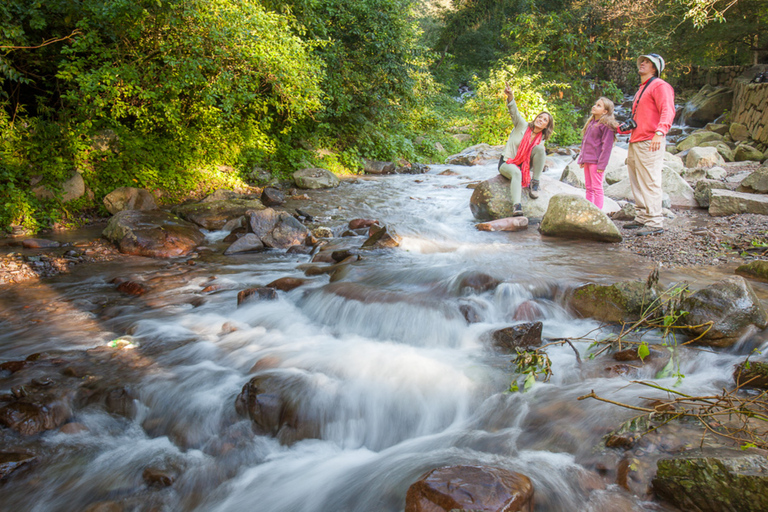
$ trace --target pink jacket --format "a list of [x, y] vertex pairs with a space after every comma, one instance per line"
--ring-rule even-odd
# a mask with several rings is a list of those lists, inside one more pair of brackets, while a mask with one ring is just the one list
[[578, 164], [597, 164], [597, 170], [605, 170], [609, 160], [614, 142], [615, 132], [610, 128], [604, 124], [597, 122], [591, 120], [584, 135], [578, 160]]
[[666, 135], [671, 127], [675, 116], [674, 91], [671, 85], [661, 79], [657, 78], [650, 83], [637, 104], [637, 100], [645, 84], [641, 84], [633, 102], [634, 117], [638, 127], [631, 132], [630, 143], [651, 140], [657, 130]]

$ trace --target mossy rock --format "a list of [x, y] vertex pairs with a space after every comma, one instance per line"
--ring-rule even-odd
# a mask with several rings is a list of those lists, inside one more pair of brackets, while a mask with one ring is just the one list
[[568, 300], [569, 306], [580, 316], [610, 323], [632, 322], [640, 319], [651, 304], [659, 298], [659, 291], [655, 288], [649, 288], [645, 282], [637, 281], [627, 281], [610, 285], [588, 284], [579, 287], [571, 291]]
[[735, 273], [744, 277], [760, 279], [764, 281], [768, 281], [768, 261], [762, 260], [755, 260], [736, 268]]
[[685, 511], [719, 512], [728, 511], [755, 512], [768, 510], [768, 458], [761, 455], [741, 452], [734, 450], [698, 449], [688, 451], [673, 457], [660, 459], [657, 463], [657, 473], [653, 481], [653, 489], [657, 495]]

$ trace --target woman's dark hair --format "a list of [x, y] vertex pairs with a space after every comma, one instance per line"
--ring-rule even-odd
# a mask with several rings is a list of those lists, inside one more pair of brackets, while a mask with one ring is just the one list
[[528, 123], [528, 127], [533, 131], [535, 127], [534, 122], [536, 118], [543, 114], [547, 114], [549, 118], [549, 122], [546, 128], [542, 132], [542, 140], [548, 140], [551, 136], [554, 131], [555, 126], [554, 125], [554, 119], [551, 113], [545, 111], [541, 111], [532, 122]]

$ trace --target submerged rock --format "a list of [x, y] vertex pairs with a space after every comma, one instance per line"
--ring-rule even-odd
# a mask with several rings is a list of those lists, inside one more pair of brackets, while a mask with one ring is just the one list
[[318, 438], [320, 434], [320, 427], [319, 423], [303, 413], [299, 403], [299, 396], [306, 393], [308, 383], [304, 383], [301, 376], [283, 377], [276, 375], [269, 374], [254, 377], [244, 386], [235, 403], [236, 410], [240, 415], [249, 417], [256, 433], [262, 435], [270, 435], [279, 439], [282, 444], [290, 444], [303, 439]]

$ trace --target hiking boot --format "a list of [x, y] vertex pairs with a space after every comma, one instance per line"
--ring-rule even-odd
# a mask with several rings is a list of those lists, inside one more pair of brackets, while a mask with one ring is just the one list
[[644, 224], [641, 223], [636, 221], [631, 221], [633, 222], [628, 223], [623, 226], [624, 229], [630, 229], [628, 230], [634, 229], [643, 228]]
[[540, 186], [539, 180], [534, 180], [532, 179], [530, 183], [529, 192], [529, 197], [533, 199], [535, 199], [539, 197], [539, 184]]
[[646, 226], [636, 232], [636, 236], [647, 236], [647, 235], [663, 233], [663, 228], [659, 227], [650, 227]]
[[523, 215], [522, 205], [519, 203], [515, 203], [513, 206], [513, 211], [512, 216], [515, 217], [523, 216], [524, 214]]

